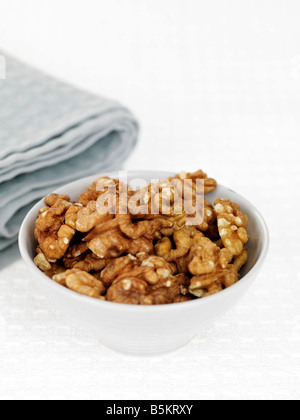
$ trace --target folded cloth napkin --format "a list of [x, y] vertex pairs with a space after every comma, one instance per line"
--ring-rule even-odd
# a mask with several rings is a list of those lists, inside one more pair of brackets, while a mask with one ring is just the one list
[[125, 108], [116, 102], [95, 96], [65, 84], [27, 66], [0, 52], [6, 61], [6, 80], [0, 80], [0, 251], [16, 241], [20, 224], [33, 203], [59, 186], [83, 177], [109, 170], [119, 169], [136, 144], [138, 132], [138, 124], [130, 112]]

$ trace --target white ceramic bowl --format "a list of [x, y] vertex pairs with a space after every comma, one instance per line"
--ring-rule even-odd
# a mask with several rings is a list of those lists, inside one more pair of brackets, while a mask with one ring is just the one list
[[[206, 298], [178, 304], [150, 306], [127, 305], [97, 300], [76, 293], [57, 284], [42, 273], [33, 262], [35, 255], [36, 242], [34, 236], [34, 226], [39, 210], [43, 205], [43, 200], [32, 209], [25, 219], [21, 228], [19, 238], [20, 251], [35, 284], [53, 303], [61, 312], [93, 334], [97, 336], [102, 343], [111, 348], [124, 353], [143, 355], [152, 355], [164, 353], [177, 349], [187, 343], [210, 323], [219, 318], [242, 298], [257, 276], [267, 255], [269, 243], [269, 236], [267, 227], [262, 217], [252, 204], [241, 196], [226, 187], [220, 185], [217, 190], [207, 196], [211, 202], [217, 197], [230, 199], [240, 204], [241, 208], [249, 217], [249, 224], [250, 240], [248, 244], [249, 260], [242, 272], [242, 279], [235, 285], [217, 294]], [[73, 200], [77, 199], [79, 194], [87, 188], [98, 176], [94, 176], [66, 185], [55, 192], [70, 195]], [[145, 179], [148, 183], [153, 179], [164, 179], [173, 173], [136, 171], [128, 174], [129, 181], [136, 178]], [[119, 173], [109, 173], [106, 175], [118, 179]]]

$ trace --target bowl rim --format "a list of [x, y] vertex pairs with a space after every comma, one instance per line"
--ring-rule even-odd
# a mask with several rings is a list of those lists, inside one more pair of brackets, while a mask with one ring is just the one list
[[[40, 200], [37, 204], [33, 206], [24, 219], [19, 232], [18, 242], [21, 255], [28, 269], [33, 271], [38, 276], [63, 295], [67, 298], [95, 305], [99, 305], [115, 311], [142, 312], [172, 311], [181, 308], [188, 307], [191, 309], [199, 305], [203, 305], [221, 299], [243, 287], [246, 282], [250, 282], [252, 277], [254, 277], [259, 271], [266, 259], [270, 244], [270, 234], [266, 223], [262, 215], [251, 202], [238, 193], [222, 184], [217, 185], [228, 190], [241, 197], [245, 206], [249, 207], [262, 226], [262, 234], [263, 244], [261, 252], [255, 264], [247, 274], [234, 285], [204, 299], [197, 299], [190, 301], [173, 304], [149, 305], [132, 305], [108, 301], [104, 301], [80, 294], [62, 286], [55, 282], [44, 274], [34, 263], [28, 252], [26, 232], [28, 223], [32, 217], [33, 213], [37, 213], [39, 209], [43, 206], [45, 197]], [[102, 176], [111, 177], [115, 177], [118, 171], [103, 172], [99, 175], [89, 176], [64, 185], [56, 189], [53, 193], [62, 193], [62, 190], [66, 190], [73, 187], [79, 183], [92, 182]], [[155, 177], [155, 174], [160, 174], [158, 178], [162, 180], [161, 175], [168, 177], [174, 175], [174, 172], [168, 171], [152, 171], [138, 170], [132, 171], [128, 170], [127, 173], [130, 178], [135, 174], [140, 177], [142, 173]]]

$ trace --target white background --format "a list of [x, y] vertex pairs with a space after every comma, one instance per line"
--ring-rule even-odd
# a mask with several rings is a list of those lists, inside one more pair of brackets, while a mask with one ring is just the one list
[[[0, 398], [81, 399], [129, 398], [210, 399], [284, 399], [300, 397], [299, 220], [300, 64], [300, 0], [88, 0], [82, 1], [50, 0], [0, 0], [0, 48], [56, 76], [96, 93], [120, 100], [136, 114], [142, 126], [139, 145], [126, 164], [127, 169], [205, 170], [223, 184], [230, 186], [251, 200], [264, 214], [271, 232], [271, 248], [268, 260], [255, 285], [239, 305], [182, 350], [167, 356], [143, 359], [119, 355], [103, 347], [97, 340], [64, 319], [39, 292], [32, 288], [27, 270], [20, 260], [0, 270]], [[12, 261], [16, 251], [12, 249], [7, 252], [7, 262]]]

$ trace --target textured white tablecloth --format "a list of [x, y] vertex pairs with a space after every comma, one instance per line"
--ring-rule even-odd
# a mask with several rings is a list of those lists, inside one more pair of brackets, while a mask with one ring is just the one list
[[[57, 313], [45, 297], [32, 288], [29, 274], [22, 261], [16, 261], [0, 270], [0, 398], [81, 399], [129, 398], [210, 399], [284, 399], [300, 397], [300, 335], [299, 216], [300, 86], [299, 1], [231, 1], [131, 0], [116, 2], [87, 0], [83, 10], [82, 2], [72, 3], [72, 20], [67, 19], [69, 11], [65, 3], [55, 0], [48, 6], [37, 0], [23, 2], [5, 1], [0, 18], [0, 48], [9, 50], [32, 64], [97, 93], [117, 98], [131, 107], [140, 119], [142, 130], [139, 146], [127, 163], [127, 169], [159, 169], [174, 170], [203, 168], [212, 176], [249, 198], [261, 211], [267, 220], [271, 234], [270, 255], [257, 281], [245, 298], [223, 318], [184, 348], [171, 355], [147, 359], [125, 356], [112, 352]], [[14, 259], [14, 249], [5, 254], [5, 264]], [[17, 2], [19, 19], [14, 14]]]

